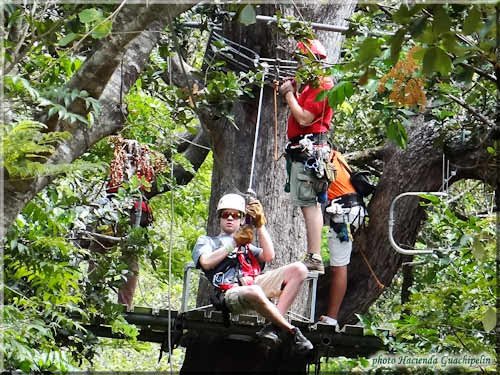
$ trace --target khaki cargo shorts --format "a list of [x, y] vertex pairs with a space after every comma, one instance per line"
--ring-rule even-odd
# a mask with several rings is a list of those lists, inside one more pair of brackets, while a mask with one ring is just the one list
[[[281, 294], [284, 277], [285, 267], [281, 267], [264, 273], [255, 278], [255, 284], [260, 286], [268, 298], [278, 298]], [[226, 291], [224, 297], [226, 305], [231, 313], [239, 314], [253, 309], [252, 305], [246, 300], [242, 294], [242, 292], [246, 286], [236, 286]]]
[[317, 194], [322, 191], [323, 188], [326, 181], [317, 179], [312, 173], [304, 170], [304, 163], [293, 161], [291, 166], [290, 175], [290, 191], [292, 203], [294, 206], [305, 207], [312, 206], [317, 203]]

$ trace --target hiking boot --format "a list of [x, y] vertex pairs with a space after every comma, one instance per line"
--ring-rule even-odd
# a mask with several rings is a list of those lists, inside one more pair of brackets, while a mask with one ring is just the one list
[[311, 342], [305, 337], [297, 327], [293, 328], [292, 338], [293, 350], [298, 354], [305, 354], [312, 350], [313, 346]]
[[281, 341], [280, 337], [279, 339], [278, 328], [271, 323], [267, 323], [263, 328], [257, 332], [256, 331], [256, 336], [260, 339], [267, 342], [272, 345], [276, 345], [282, 342]]
[[314, 258], [312, 253], [307, 253], [305, 256], [304, 260], [302, 261], [306, 266], [309, 271], [315, 271], [322, 275], [324, 274], [325, 270], [322, 260], [317, 260], [319, 259]]

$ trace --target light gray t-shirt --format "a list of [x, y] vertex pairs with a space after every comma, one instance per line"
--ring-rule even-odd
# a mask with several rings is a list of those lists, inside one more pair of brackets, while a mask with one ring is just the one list
[[[237, 258], [236, 253], [231, 253], [217, 266], [211, 270], [204, 270], [207, 277], [212, 284], [216, 286], [223, 284], [229, 284], [237, 282], [239, 275], [238, 276]], [[215, 237], [205, 236], [200, 236], [195, 245], [192, 252], [192, 258], [197, 268], [201, 268], [199, 262], [199, 258], [204, 254], [210, 254], [214, 251], [222, 247], [226, 242], [220, 239], [226, 237], [228, 238], [231, 236], [223, 234]], [[248, 248], [256, 258], [262, 253], [263, 249], [255, 246], [250, 243]]]

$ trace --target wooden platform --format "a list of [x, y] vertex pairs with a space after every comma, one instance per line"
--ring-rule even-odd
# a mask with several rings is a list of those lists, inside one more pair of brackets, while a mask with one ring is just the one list
[[[222, 314], [210, 307], [202, 309], [180, 313], [176, 311], [160, 310], [154, 310], [150, 308], [137, 307], [132, 311], [123, 311], [124, 317], [128, 322], [137, 326], [140, 332], [137, 340], [160, 343], [166, 343], [169, 324], [171, 328], [171, 341], [174, 348], [178, 346], [186, 346], [193, 340], [197, 340], [197, 338], [210, 336], [219, 339], [260, 343], [255, 334], [264, 324], [264, 319], [258, 316], [242, 314], [231, 316], [231, 323], [229, 327], [225, 327], [223, 323]], [[363, 327], [354, 325], [346, 325], [340, 330], [333, 327], [324, 325], [292, 320], [292, 324], [300, 328], [303, 334], [313, 343], [316, 357], [331, 357], [342, 356], [349, 357], [368, 356], [378, 351], [385, 349], [381, 339], [372, 335], [365, 335]], [[123, 338], [123, 336], [113, 334], [110, 327], [104, 324], [94, 324], [85, 326], [99, 337]]]

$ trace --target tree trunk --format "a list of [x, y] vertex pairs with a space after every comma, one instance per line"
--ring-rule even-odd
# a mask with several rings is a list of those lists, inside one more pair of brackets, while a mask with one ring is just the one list
[[[289, 195], [283, 191], [286, 178], [286, 168], [284, 156], [275, 161], [274, 154], [275, 145], [282, 154], [286, 140], [286, 124], [289, 113], [281, 97], [277, 97], [278, 105], [278, 117], [277, 146], [275, 142], [274, 90], [271, 85], [266, 85], [263, 91], [260, 126], [255, 157], [255, 165], [253, 181], [250, 186], [252, 155], [258, 110], [259, 88], [254, 89], [255, 99], [246, 98], [234, 105], [233, 112], [238, 129], [226, 121], [218, 121], [208, 125], [208, 131], [213, 149], [214, 159], [208, 228], [208, 235], [216, 235], [219, 230], [215, 212], [218, 199], [225, 193], [238, 191], [243, 193], [251, 186], [263, 204], [268, 222], [267, 226], [275, 243], [276, 259], [265, 267], [269, 269], [300, 260], [306, 252], [305, 224], [300, 209], [292, 207]], [[207, 338], [200, 338], [202, 341], [188, 345], [183, 369], [184, 373], [195, 371], [214, 372], [227, 371], [240, 372], [243, 368], [248, 372], [271, 371], [284, 371], [279, 367], [289, 365], [285, 370], [305, 373], [306, 359], [287, 356], [281, 349], [276, 352], [269, 352], [256, 349], [255, 343], [238, 343], [222, 342], [215, 345]], [[236, 24], [227, 25], [224, 34], [228, 38], [253, 50], [261, 57], [290, 59], [295, 43], [281, 35], [278, 39], [281, 47], [286, 47], [287, 53], [276, 53], [276, 39], [275, 26], [261, 23], [246, 27]], [[319, 5], [314, 1], [300, 9], [304, 18], [310, 21], [342, 25], [354, 10], [355, 3]], [[329, 33], [319, 37], [328, 49], [331, 62], [335, 62], [339, 58], [341, 33]], [[205, 285], [200, 285], [197, 304], [207, 304]], [[264, 15], [273, 15], [276, 7], [269, 5], [261, 5], [260, 10]], [[245, 353], [246, 360], [242, 368], [240, 361], [229, 361], [230, 358], [239, 358], [241, 352]], [[300, 303], [293, 308], [303, 311], [306, 298], [298, 298]], [[284, 11], [300, 18], [293, 7], [285, 7]]]
[[[408, 134], [409, 144], [405, 150], [397, 149], [391, 146], [387, 146], [384, 153], [384, 172], [368, 207], [370, 217], [368, 225], [357, 232], [353, 244], [353, 252], [348, 270], [348, 288], [338, 317], [341, 323], [356, 323], [355, 313], [365, 313], [369, 307], [380, 295], [385, 287], [389, 286], [402, 262], [402, 255], [394, 251], [388, 240], [388, 226], [389, 210], [392, 200], [400, 193], [411, 191], [438, 191], [442, 183], [442, 158], [444, 153], [450, 162], [451, 168], [456, 170], [457, 174], [452, 182], [465, 178], [478, 179], [495, 186], [497, 180], [496, 163], [494, 156], [487, 154], [486, 147], [493, 144], [494, 135], [491, 129], [478, 129], [479, 136], [462, 143], [455, 143], [445, 140], [443, 145], [442, 136], [430, 125], [419, 121], [413, 125]], [[413, 247], [424, 216], [418, 197], [407, 197], [398, 202], [394, 218], [395, 222], [394, 237], [397, 243]], [[320, 279], [317, 298], [317, 315], [325, 314], [327, 308], [329, 281], [328, 272]], [[450, 133], [447, 139], [458, 139], [461, 137], [453, 137]]]

